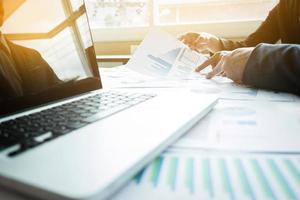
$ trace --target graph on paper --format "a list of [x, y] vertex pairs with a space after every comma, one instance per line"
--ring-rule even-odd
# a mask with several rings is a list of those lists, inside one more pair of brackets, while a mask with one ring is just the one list
[[177, 76], [183, 76], [187, 74], [190, 74], [193, 69], [202, 61], [202, 63], [204, 58], [197, 53], [185, 47], [180, 47], [178, 48], [173, 49], [166, 51], [168, 52], [161, 53], [157, 55], [150, 54], [146, 56], [149, 60], [151, 64], [151, 68], [164, 75], [166, 75], [171, 72], [173, 76], [175, 72]]
[[142, 42], [136, 50], [133, 55], [129, 62], [127, 63], [126, 67], [141, 74], [153, 77], [157, 77], [180, 78], [189, 77], [192, 73], [194, 68], [207, 59], [204, 55], [200, 54], [197, 52], [193, 51], [186, 46], [175, 37], [157, 28], [152, 28]]
[[200, 155], [188, 155], [173, 153], [168, 153], [157, 158], [146, 168], [136, 175], [128, 187], [123, 190], [116, 198], [143, 199], [159, 198], [164, 199], [170, 198], [173, 199], [197, 199], [201, 198], [208, 199], [300, 199], [300, 156], [269, 155], [253, 154], [231, 155]]
[[161, 71], [161, 73], [166, 74], [170, 71], [175, 62], [177, 57], [181, 50], [181, 48], [175, 48], [177, 49], [173, 49], [165, 53], [163, 53], [159, 55], [154, 55], [150, 54], [147, 56], [148, 58], [151, 62], [151, 67], [158, 70], [159, 71]]

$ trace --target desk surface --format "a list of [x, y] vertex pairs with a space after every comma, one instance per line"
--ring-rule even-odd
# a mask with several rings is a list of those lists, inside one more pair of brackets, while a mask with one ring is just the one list
[[[170, 148], [140, 173], [112, 199], [144, 199], [151, 197], [151, 199], [182, 199], [213, 198], [222, 199], [226, 198], [251, 199], [273, 197], [281, 199], [293, 199], [300, 198], [300, 154], [270, 154], [242, 153], [248, 150], [254, 151], [256, 149], [271, 151], [281, 149], [300, 150], [300, 144], [300, 101], [299, 97], [288, 94], [280, 94], [237, 86], [223, 79], [217, 79], [209, 83], [203, 80], [164, 80], [147, 77], [129, 71], [124, 67], [109, 69], [101, 69], [104, 88], [133, 89], [137, 91], [163, 93], [172, 90], [188, 90], [199, 93], [216, 94], [220, 95], [220, 101], [213, 111], [201, 121], [184, 137]], [[0, 194], [0, 198], [11, 199], [27, 199], [21, 196], [2, 190]], [[202, 150], [208, 148], [207, 152]]]
[[[300, 154], [276, 154], [276, 151], [285, 151], [300, 152], [300, 134], [300, 98], [294, 95], [261, 90], [236, 85], [227, 80], [217, 78], [211, 81], [201, 79], [169, 80], [154, 79], [130, 72], [123, 68], [102, 71], [104, 82], [107, 87], [124, 88], [134, 88], [144, 92], [167, 92], [171, 90], [189, 90], [193, 92], [204, 94], [219, 94], [220, 101], [213, 111], [193, 128], [186, 135], [135, 177], [120, 193], [116, 194], [115, 199], [145, 199], [149, 197], [156, 199], [224, 199], [228, 198], [247, 199], [265, 199], [269, 197], [283, 199], [295, 199], [300, 198]], [[255, 153], [244, 153], [249, 151], [264, 152], [259, 154]], [[210, 151], [203, 151], [206, 147]]]

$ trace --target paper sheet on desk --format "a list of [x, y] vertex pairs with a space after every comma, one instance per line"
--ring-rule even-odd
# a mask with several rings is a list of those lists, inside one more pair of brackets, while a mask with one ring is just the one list
[[231, 100], [264, 101], [279, 102], [300, 102], [300, 98], [297, 96], [292, 94], [275, 92], [273, 91], [268, 91], [254, 88], [236, 84], [229, 80], [223, 77], [216, 77], [212, 80], [207, 80], [203, 79], [202, 81], [198, 80], [193, 80], [189, 81], [187, 87], [191, 89], [191, 91], [202, 94], [212, 94], [219, 95], [220, 99]]
[[106, 69], [105, 68], [100, 69], [102, 82], [105, 88], [144, 88], [152, 89], [157, 88], [187, 88], [188, 81], [184, 80], [178, 81], [178, 79], [170, 79], [158, 77], [151, 77], [141, 74], [129, 69], [122, 66], [118, 67]]
[[271, 91], [259, 90], [254, 88], [238, 85], [234, 83], [229, 79], [222, 77], [216, 77], [211, 80], [206, 79], [202, 74], [196, 73], [191, 73], [189, 77], [181, 78], [174, 78], [169, 77], [167, 78], [146, 76], [142, 74], [122, 66], [118, 67], [112, 68], [101, 68], [100, 71], [103, 84], [105, 88], [141, 88], [147, 89], [160, 88], [187, 89], [193, 92], [203, 94], [211, 94], [218, 95], [220, 99], [233, 100], [262, 101], [285, 102], [300, 102], [299, 97], [291, 94], [279, 93]]
[[151, 30], [136, 51], [126, 66], [127, 67], [142, 74], [147, 75], [154, 77], [188, 77], [195, 67], [196, 67], [207, 59], [206, 57], [190, 49], [178, 40], [167, 33], [155, 28]]
[[186, 135], [174, 145], [174, 147], [192, 149], [194, 148], [232, 150], [244, 151], [267, 152], [300, 152], [300, 103], [269, 102], [267, 101], [231, 101], [221, 100], [215, 108]]
[[299, 183], [300, 155], [273, 154], [219, 153], [221, 152], [185, 151], [172, 150], [164, 153], [156, 159], [142, 171], [136, 175], [132, 181], [111, 199], [115, 200], [121, 200], [125, 199], [136, 200], [170, 199], [175, 200], [224, 199], [300, 199]]
[[[156, 28], [151, 30], [136, 51], [126, 66], [126, 68], [132, 71], [137, 72], [145, 77], [148, 76], [148, 78], [140, 79], [133, 78], [131, 81], [127, 76], [118, 87], [129, 88], [191, 88], [194, 92], [208, 94], [214, 93], [222, 99], [243, 100], [260, 100], [286, 102], [290, 102], [299, 101], [299, 98], [292, 95], [260, 90], [234, 84], [231, 80], [220, 76], [208, 81], [204, 75], [193, 71], [195, 67], [204, 62], [207, 58], [203, 55], [191, 50], [178, 40], [167, 33]], [[207, 68], [200, 73], [207, 73], [211, 69]]]

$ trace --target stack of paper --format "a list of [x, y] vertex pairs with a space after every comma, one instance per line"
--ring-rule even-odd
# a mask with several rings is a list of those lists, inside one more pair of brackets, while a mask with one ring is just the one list
[[117, 195], [112, 199], [127, 199], [134, 200], [147, 199], [151, 200], [156, 199], [255, 199], [300, 199], [300, 156], [279, 154], [278, 155], [266, 154], [232, 154], [201, 152], [180, 152], [168, 152], [162, 155], [155, 160], [146, 168], [136, 175], [132, 181]]
[[293, 102], [281, 102], [259, 101], [240, 101], [236, 100], [232, 101], [226, 100], [220, 100], [216, 107], [202, 120], [188, 132], [186, 136], [176, 143], [175, 146], [179, 148], [185, 148], [230, 150], [264, 152], [290, 152], [295, 153], [300, 152], [300, 104]]
[[224, 77], [217, 77], [208, 81], [203, 74], [196, 73], [192, 70], [208, 58], [190, 50], [176, 39], [166, 33], [156, 29], [151, 31], [142, 43], [126, 67], [116, 68], [114, 72], [107, 70], [102, 73], [102, 77], [111, 77], [104, 79], [108, 86], [115, 88], [132, 88], [147, 92], [167, 92], [171, 90], [187, 90], [201, 94], [214, 94], [219, 96], [219, 102], [213, 110], [165, 153], [159, 157], [137, 175], [114, 199], [266, 199], [300, 199], [300, 98], [295, 95], [262, 90], [236, 84]]

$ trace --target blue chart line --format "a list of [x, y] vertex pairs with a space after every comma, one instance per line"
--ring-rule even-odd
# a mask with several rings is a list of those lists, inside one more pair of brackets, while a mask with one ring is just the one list
[[228, 170], [226, 162], [224, 159], [220, 159], [219, 161], [219, 165], [221, 173], [221, 176], [223, 184], [224, 189], [228, 194], [229, 192], [229, 195], [231, 199], [235, 199], [231, 183], [228, 173]]
[[211, 166], [210, 161], [207, 157], [206, 159], [202, 160], [202, 176], [204, 179], [204, 184], [205, 188], [209, 194], [212, 199], [214, 197], [214, 193], [212, 181], [211, 170]]
[[189, 158], [186, 163], [186, 185], [188, 188], [190, 192], [190, 193], [194, 193], [194, 160], [193, 158]]
[[252, 109], [253, 108], [241, 107], [234, 106], [232, 107], [227, 107], [222, 109], [222, 112], [227, 115], [239, 117], [250, 116], [255, 116], [256, 114], [256, 110]]
[[143, 169], [137, 174], [135, 174], [137, 175], [133, 178], [136, 183], [136, 184], [140, 184], [144, 173], [145, 172], [145, 168]]
[[240, 159], [236, 159], [235, 161], [235, 165], [239, 176], [242, 187], [246, 195], [247, 194], [252, 200], [256, 199], [251, 186], [247, 175], [244, 168], [242, 161]]
[[157, 56], [149, 54], [148, 57], [152, 62], [155, 66], [159, 66], [160, 69], [169, 70], [172, 66], [176, 60], [177, 57], [181, 50], [181, 48], [175, 48], [177, 49], [173, 49], [165, 53], [161, 54]]
[[233, 92], [231, 93], [238, 94], [243, 94], [251, 96], [256, 97], [258, 93], [258, 90], [256, 89], [249, 88], [248, 91], [241, 91]]
[[257, 124], [257, 122], [253, 120], [239, 120], [236, 122], [240, 125], [245, 126], [256, 126]]
[[157, 63], [159, 63], [161, 65], [166, 67], [167, 68], [171, 68], [172, 66], [172, 64], [167, 62], [167, 61], [164, 60], [158, 57], [156, 57], [152, 55], [148, 55], [148, 57]]
[[288, 168], [289, 172], [298, 184], [299, 188], [300, 186], [300, 173], [294, 165], [290, 160], [285, 159], [284, 162], [285, 166]]
[[281, 172], [277, 165], [273, 160], [269, 159], [267, 160], [268, 164], [272, 170], [273, 175], [275, 176], [277, 180], [284, 192], [284, 195], [285, 193], [287, 199], [297, 199], [297, 198], [295, 194], [291, 188], [289, 184], [284, 177], [284, 176]]
[[177, 178], [178, 162], [179, 162], [177, 157], [173, 157], [170, 162], [169, 170], [168, 179], [168, 184], [173, 191], [175, 190]]
[[258, 180], [260, 185], [263, 190], [265, 195], [269, 198], [272, 199], [276, 199], [272, 190], [268, 182], [268, 181], [265, 176], [264, 173], [257, 160], [253, 159], [251, 161], [253, 170], [254, 170], [255, 175]]
[[[283, 158], [279, 161], [272, 158], [266, 158], [262, 159], [250, 158], [246, 160], [243, 158], [219, 158], [214, 162], [215, 158], [205, 157], [198, 158], [192, 157], [180, 157], [176, 156], [157, 157], [149, 167], [140, 171], [133, 179], [136, 187], [143, 185], [154, 189], [161, 186], [168, 186], [166, 192], [172, 192], [175, 194], [188, 191], [189, 195], [194, 195], [199, 191], [204, 191], [208, 198], [218, 198], [220, 196], [225, 198], [224, 194], [231, 199], [235, 199], [240, 195], [253, 200], [257, 199], [259, 195], [255, 193], [256, 189], [262, 192], [262, 199], [276, 199], [282, 195], [284, 199], [299, 199], [296, 188], [300, 188], [300, 171], [298, 167], [298, 160], [294, 159]], [[219, 191], [214, 184], [220, 182], [221, 186], [220, 194], [216, 192]], [[199, 172], [200, 177], [199, 184], [195, 177]], [[182, 184], [184, 185], [181, 189], [177, 186]], [[236, 180], [231, 178], [236, 176]], [[249, 176], [253, 173], [253, 177]], [[162, 174], [167, 175], [162, 177]], [[203, 186], [202, 190], [199, 187]]]
[[164, 157], [163, 159], [163, 157], [159, 157], [153, 162], [152, 175], [150, 177], [150, 181], [151, 181], [154, 187], [156, 187], [158, 185], [158, 181], [160, 176], [161, 169], [163, 162]]

